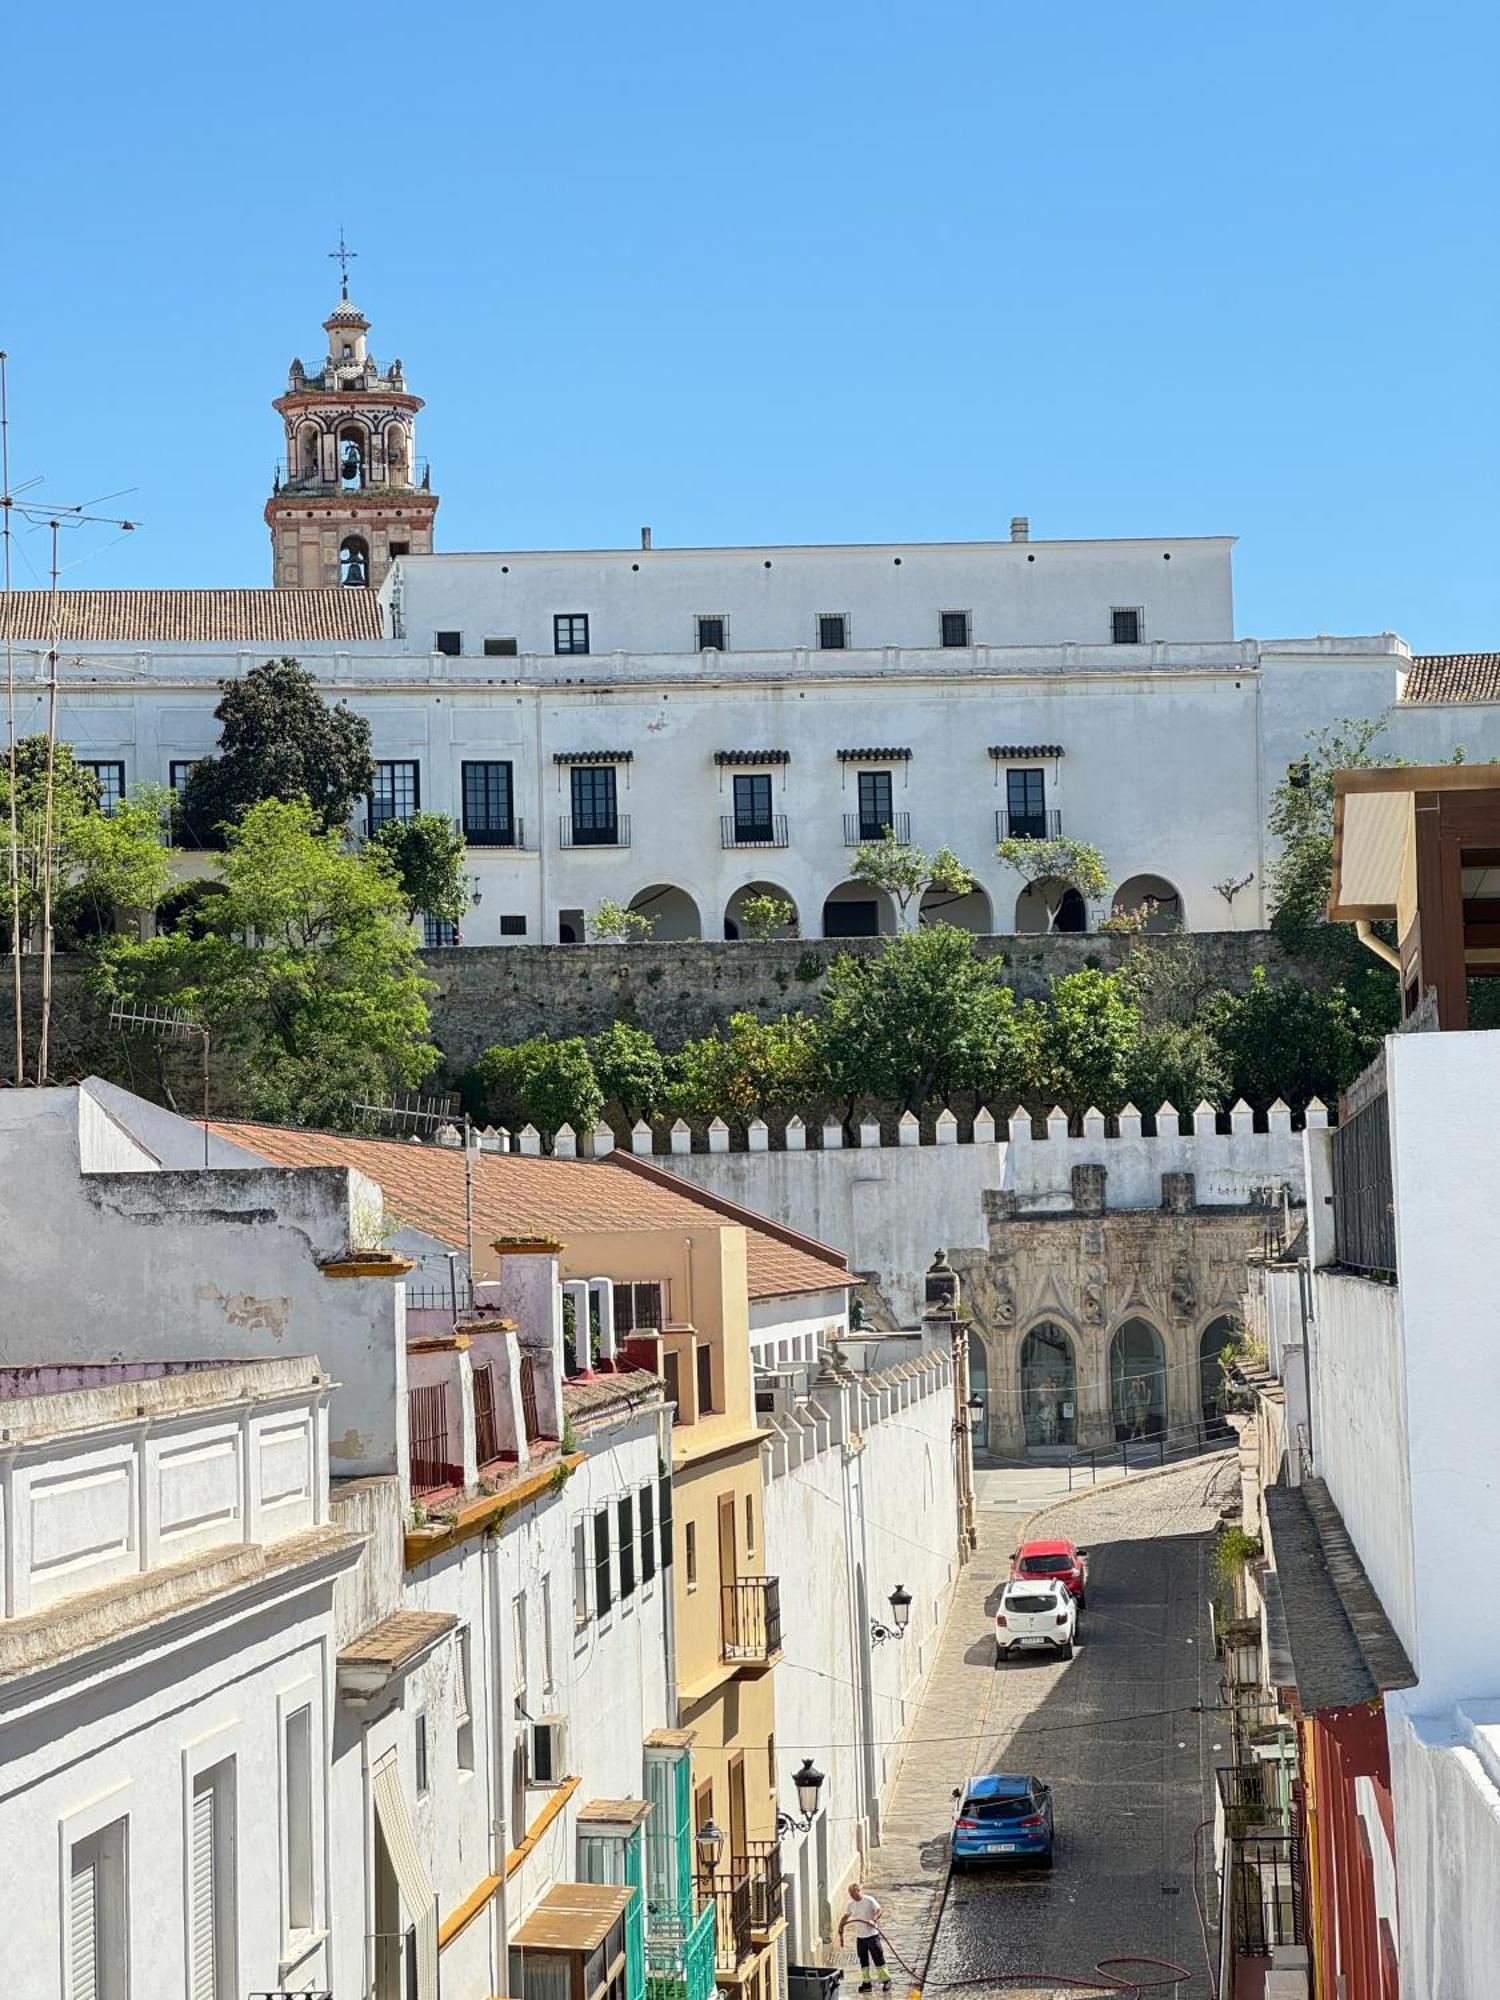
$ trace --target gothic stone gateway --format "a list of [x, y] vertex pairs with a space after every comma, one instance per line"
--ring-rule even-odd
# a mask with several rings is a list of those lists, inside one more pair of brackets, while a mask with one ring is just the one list
[[1162, 1174], [1162, 1206], [1155, 1210], [1109, 1211], [1104, 1167], [1087, 1165], [1072, 1169], [1071, 1208], [1026, 1209], [1013, 1191], [987, 1191], [988, 1249], [950, 1252], [974, 1320], [970, 1346], [982, 1345], [986, 1382], [985, 1442], [992, 1453], [1006, 1457], [1170, 1435], [1212, 1434], [1219, 1425], [1220, 1350], [1241, 1329], [1240, 1300], [1246, 1255], [1260, 1246], [1276, 1208], [1272, 1196], [1244, 1207], [1198, 1206], [1192, 1173]]

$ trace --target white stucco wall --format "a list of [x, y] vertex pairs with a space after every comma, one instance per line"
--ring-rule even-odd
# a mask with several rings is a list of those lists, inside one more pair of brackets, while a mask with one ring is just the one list
[[[879, 1837], [881, 1808], [901, 1756], [904, 1734], [932, 1665], [957, 1570], [957, 1502], [952, 1440], [952, 1379], [945, 1357], [933, 1357], [921, 1374], [888, 1392], [884, 1408], [865, 1383], [839, 1392], [820, 1385], [813, 1399], [829, 1420], [809, 1427], [782, 1420], [801, 1442], [767, 1446], [765, 1501], [767, 1568], [781, 1577], [785, 1658], [777, 1670], [777, 1779], [782, 1810], [798, 1813], [791, 1775], [808, 1755], [826, 1775], [822, 1809], [811, 1830], [783, 1837], [783, 1867], [790, 1879], [788, 1958], [807, 1963], [827, 1930], [829, 1903]], [[901, 1583], [913, 1597], [906, 1637], [872, 1646], [869, 1623], [890, 1624], [889, 1595]]]
[[1500, 1955], [1500, 1703], [1471, 1701], [1441, 1717], [1424, 1719], [1411, 1712], [1412, 1695], [1387, 1696], [1386, 1713], [1391, 1752], [1393, 1812], [1397, 1841], [1401, 1984], [1402, 2000], [1473, 2000], [1492, 1991]]

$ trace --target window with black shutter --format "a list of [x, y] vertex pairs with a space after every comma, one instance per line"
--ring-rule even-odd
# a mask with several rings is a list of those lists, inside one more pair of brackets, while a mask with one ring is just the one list
[[639, 1497], [639, 1528], [641, 1580], [643, 1584], [650, 1582], [656, 1573], [656, 1552], [654, 1510], [654, 1492], [649, 1484], [641, 1489]]
[[946, 611], [941, 613], [941, 646], [946, 649], [967, 647], [970, 643], [970, 614], [966, 611]]
[[462, 635], [460, 631], [440, 630], [435, 634], [435, 650], [440, 654], [452, 657], [460, 657], [462, 650]]
[[721, 615], [699, 616], [696, 621], [697, 650], [724, 650], [726, 643], [727, 619]]
[[1113, 643], [1133, 645], [1140, 643], [1141, 629], [1141, 613], [1139, 608], [1117, 608], [1111, 612]]
[[595, 1512], [594, 1521], [595, 1606], [596, 1615], [603, 1616], [613, 1603], [610, 1554], [610, 1522], [608, 1507]]
[[483, 652], [485, 657], [518, 657], [518, 640], [514, 637], [486, 637], [483, 641]]
[[696, 1357], [696, 1374], [698, 1401], [698, 1412], [700, 1416], [711, 1413], [714, 1409], [713, 1394], [713, 1382], [712, 1349], [706, 1345], [698, 1347]]
[[657, 1484], [661, 1566], [664, 1572], [672, 1568], [674, 1551], [673, 1522], [673, 1490], [670, 1470], [660, 1474]]
[[633, 1593], [635, 1588], [635, 1550], [634, 1509], [632, 1497], [625, 1494], [617, 1503], [618, 1523], [619, 1583], [620, 1599], [623, 1604]]
[[842, 650], [848, 647], [848, 614], [820, 614], [818, 618], [818, 647], [822, 650]]

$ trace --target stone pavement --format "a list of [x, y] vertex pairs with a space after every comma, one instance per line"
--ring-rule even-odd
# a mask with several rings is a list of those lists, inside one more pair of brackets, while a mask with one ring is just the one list
[[[937, 1657], [884, 1811], [882, 1844], [867, 1858], [866, 1883], [884, 1906], [883, 1927], [904, 1960], [919, 1973], [926, 1967], [945, 1902], [952, 1789], [974, 1770], [992, 1768], [1000, 1750], [1019, 1725], [1023, 1672], [998, 1695], [990, 1642], [990, 1621], [996, 1592], [1022, 1528], [1040, 1533], [1047, 1526], [1090, 1545], [1207, 1533], [1219, 1501], [1215, 1486], [1235, 1477], [1232, 1457], [1199, 1459], [1166, 1470], [1105, 1483], [1061, 1508], [1045, 1504], [1055, 1494], [1057, 1468], [1005, 1467], [977, 1475], [990, 1486], [978, 1491], [978, 1549], [960, 1577]], [[997, 1985], [992, 1989], [1025, 2000], [1048, 2000], [1060, 1987]], [[846, 1971], [844, 1994], [849, 1995], [858, 1980], [852, 1948], [836, 1956]], [[904, 1995], [917, 1985], [910, 1973], [893, 1960], [896, 1993]], [[1038, 1699], [1052, 1671], [1044, 1667], [1035, 1684]], [[844, 1904], [839, 1884], [834, 1921]], [[1024, 1503], [1034, 1493], [1045, 1509]]]

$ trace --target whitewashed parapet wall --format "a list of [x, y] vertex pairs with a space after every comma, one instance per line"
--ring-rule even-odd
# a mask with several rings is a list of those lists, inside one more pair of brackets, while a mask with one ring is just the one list
[[[1112, 1133], [1103, 1113], [1090, 1109], [1073, 1135], [1065, 1112], [1055, 1107], [1038, 1138], [1030, 1115], [1020, 1110], [1000, 1124], [988, 1110], [963, 1123], [948, 1109], [940, 1113], [925, 1144], [921, 1122], [909, 1112], [900, 1121], [896, 1145], [885, 1143], [877, 1121], [859, 1124], [853, 1145], [834, 1119], [813, 1132], [799, 1116], [788, 1120], [773, 1151], [769, 1126], [754, 1120], [739, 1147], [724, 1119], [714, 1119], [699, 1139], [684, 1120], [671, 1127], [661, 1162], [683, 1177], [842, 1251], [855, 1271], [875, 1274], [897, 1317], [910, 1323], [921, 1311], [921, 1277], [937, 1247], [982, 1247], [988, 1240], [984, 1196], [992, 1192], [1013, 1192], [1024, 1212], [1065, 1213], [1073, 1206], [1072, 1169], [1085, 1164], [1105, 1168], [1105, 1202], [1110, 1210], [1147, 1210], [1161, 1207], [1163, 1174], [1192, 1174], [1197, 1205], [1241, 1207], [1283, 1188], [1300, 1203], [1303, 1181], [1301, 1140], [1286, 1104], [1271, 1105], [1262, 1131], [1243, 1100], [1228, 1112], [1229, 1131], [1217, 1130], [1220, 1114], [1206, 1102], [1185, 1115], [1166, 1103], [1155, 1113], [1156, 1134], [1144, 1134], [1142, 1114], [1130, 1105], [1119, 1113]], [[551, 1137], [549, 1150], [564, 1157], [612, 1151], [620, 1139], [603, 1125], [582, 1138], [566, 1125]], [[530, 1125], [517, 1134], [490, 1130], [480, 1140], [485, 1147], [540, 1154], [544, 1137]], [[656, 1155], [658, 1136], [642, 1122], [628, 1136], [632, 1153]], [[1308, 1126], [1327, 1125], [1327, 1109], [1315, 1098], [1306, 1109]]]

